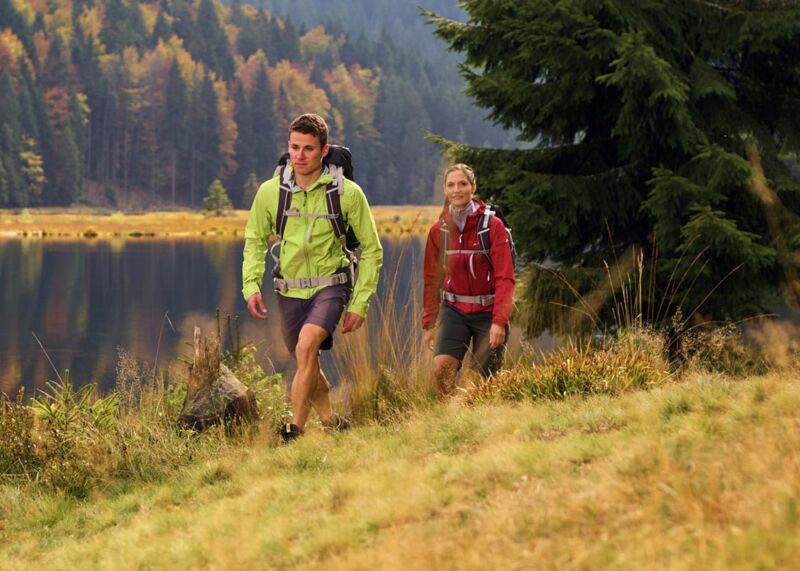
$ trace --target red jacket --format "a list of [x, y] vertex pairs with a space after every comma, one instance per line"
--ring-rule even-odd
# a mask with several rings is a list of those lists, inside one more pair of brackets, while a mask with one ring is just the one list
[[[447, 290], [454, 294], [472, 296], [490, 294], [495, 294], [495, 303], [487, 307], [476, 303], [447, 302], [463, 313], [491, 312], [493, 316], [492, 323], [507, 326], [512, 308], [515, 276], [511, 252], [503, 222], [495, 216], [491, 218], [490, 235], [490, 251], [491, 265], [482, 253], [447, 255], [447, 273], [443, 277], [441, 238], [442, 219], [449, 229], [449, 250], [481, 250], [478, 238], [478, 227], [486, 207], [485, 203], [474, 197], [479, 207], [468, 216], [462, 233], [450, 217], [449, 208], [445, 208], [440, 218], [431, 228], [428, 234], [425, 251], [422, 325], [425, 330], [435, 325], [441, 302], [440, 292], [443, 282]], [[472, 258], [472, 272], [470, 268], [470, 258]]]

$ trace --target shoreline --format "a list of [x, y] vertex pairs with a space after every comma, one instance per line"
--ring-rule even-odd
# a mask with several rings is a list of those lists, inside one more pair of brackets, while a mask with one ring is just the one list
[[[133, 239], [150, 238], [238, 238], [243, 237], [248, 214], [248, 210], [235, 210], [218, 217], [195, 211], [156, 211], [144, 213], [128, 214], [121, 212], [106, 212], [44, 208], [46, 209], [0, 210], [0, 239], [110, 239], [129, 238]], [[438, 216], [441, 209], [440, 205], [399, 205], [395, 206], [375, 206], [371, 207], [380, 236], [424, 235]]]

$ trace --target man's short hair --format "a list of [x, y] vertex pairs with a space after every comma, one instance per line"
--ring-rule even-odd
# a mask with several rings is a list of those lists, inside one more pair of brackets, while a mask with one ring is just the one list
[[293, 120], [290, 126], [289, 132], [297, 132], [317, 137], [320, 142], [320, 147], [326, 147], [328, 136], [328, 127], [324, 119], [319, 115], [312, 113], [307, 113], [300, 116]]

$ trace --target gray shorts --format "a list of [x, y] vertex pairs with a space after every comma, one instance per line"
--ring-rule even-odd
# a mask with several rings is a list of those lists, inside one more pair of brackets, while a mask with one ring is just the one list
[[[445, 302], [441, 305], [438, 321], [434, 355], [444, 354], [454, 357], [461, 363], [471, 343], [475, 367], [484, 377], [488, 377], [501, 369], [505, 350], [505, 342], [500, 346], [494, 349], [489, 348], [489, 333], [492, 323], [493, 316], [491, 312], [465, 314]], [[506, 326], [506, 341], [510, 329]]]
[[284, 341], [289, 352], [294, 355], [300, 331], [305, 324], [313, 324], [321, 327], [329, 333], [328, 337], [322, 342], [321, 350], [330, 350], [333, 343], [333, 334], [346, 307], [350, 296], [350, 289], [345, 285], [328, 286], [319, 291], [307, 300], [277, 295]]

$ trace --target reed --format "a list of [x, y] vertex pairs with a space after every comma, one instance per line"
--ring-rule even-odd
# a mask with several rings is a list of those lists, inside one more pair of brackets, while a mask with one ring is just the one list
[[414, 410], [428, 408], [436, 397], [431, 376], [432, 356], [430, 350], [423, 345], [421, 328], [419, 324], [422, 314], [422, 279], [411, 280], [411, 288], [405, 299], [401, 299], [400, 284], [409, 280], [400, 274], [407, 268], [422, 267], [416, 260], [406, 258], [413, 255], [410, 246], [402, 246], [392, 273], [383, 277], [386, 281], [383, 298], [374, 298], [368, 323], [358, 331], [341, 337], [334, 355], [338, 376], [343, 382], [339, 395], [356, 421], [385, 423], [398, 420]]

